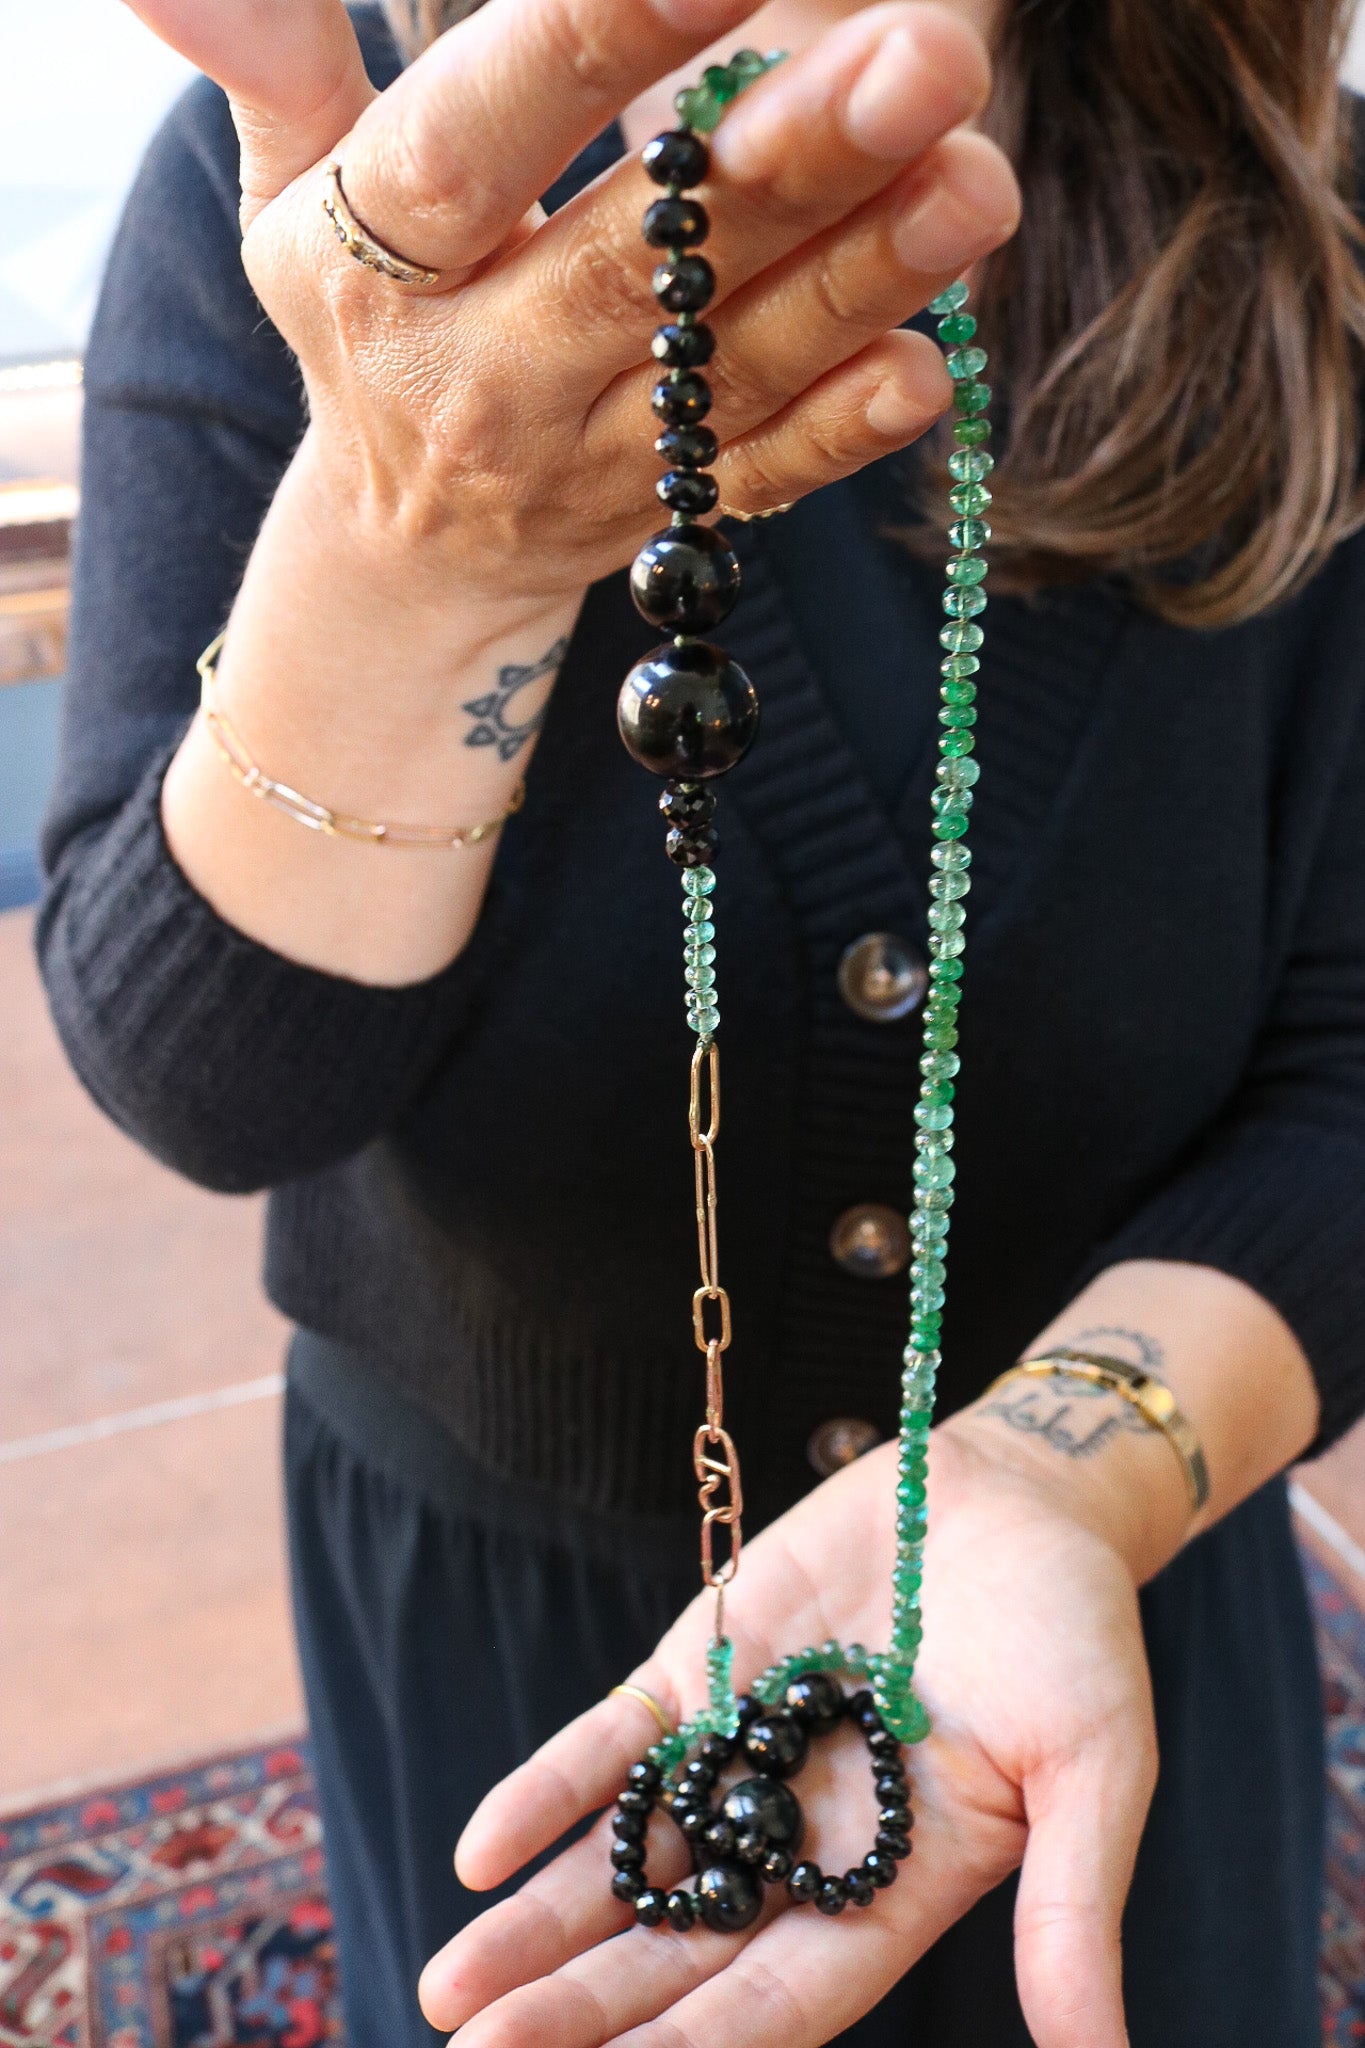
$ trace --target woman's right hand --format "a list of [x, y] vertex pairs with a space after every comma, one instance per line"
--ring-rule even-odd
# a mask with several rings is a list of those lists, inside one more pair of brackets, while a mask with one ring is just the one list
[[[261, 302], [299, 357], [309, 397], [312, 490], [420, 576], [422, 564], [476, 608], [547, 608], [622, 564], [662, 516], [654, 496], [649, 338], [658, 317], [639, 221], [655, 190], [629, 159], [547, 222], [535, 197], [613, 115], [752, 11], [738, 0], [496, 0], [445, 35], [380, 96], [369, 86], [341, 0], [266, 7], [257, 0], [135, 0], [142, 17], [226, 87], [241, 139], [245, 265]], [[847, 19], [747, 91], [715, 136], [707, 252], [719, 276], [712, 366], [721, 502], [751, 513], [791, 500], [915, 438], [946, 406], [950, 389], [938, 351], [922, 336], [894, 330], [947, 281], [1009, 234], [1018, 212], [1014, 177], [995, 146], [961, 127], [985, 101], [989, 66], [979, 35], [944, 7], [893, 0]], [[381, 280], [346, 256], [322, 210], [324, 165], [339, 157], [349, 205], [378, 239], [441, 275], [429, 289]]]

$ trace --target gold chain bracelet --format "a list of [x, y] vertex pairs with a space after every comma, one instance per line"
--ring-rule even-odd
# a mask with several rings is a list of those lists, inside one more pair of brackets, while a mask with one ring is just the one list
[[234, 725], [215, 700], [216, 666], [226, 635], [220, 633], [195, 664], [201, 680], [201, 709], [205, 725], [223, 762], [244, 789], [306, 827], [333, 836], [343, 836], [372, 844], [419, 850], [448, 850], [480, 843], [520, 810], [525, 800], [525, 781], [519, 781], [504, 811], [498, 817], [469, 826], [455, 827], [410, 825], [366, 820], [336, 811], [266, 774], [254, 760]]
[[1070, 1377], [1115, 1393], [1137, 1410], [1148, 1427], [1160, 1432], [1171, 1446], [1181, 1465], [1193, 1513], [1199, 1513], [1209, 1498], [1210, 1480], [1206, 1459], [1197, 1434], [1165, 1384], [1124, 1359], [1060, 1346], [1043, 1355], [1023, 1360], [1003, 1373], [987, 1390], [988, 1394], [1018, 1378]]

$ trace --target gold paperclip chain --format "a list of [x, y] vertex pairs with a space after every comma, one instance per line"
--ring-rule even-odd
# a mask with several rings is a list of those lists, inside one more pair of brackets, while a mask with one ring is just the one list
[[[716, 1142], [720, 1126], [720, 1076], [718, 1044], [714, 1039], [699, 1041], [692, 1056], [688, 1129], [694, 1155], [700, 1284], [693, 1297], [694, 1338], [706, 1359], [706, 1418], [694, 1437], [694, 1463], [702, 1511], [701, 1560], [703, 1582], [721, 1593], [737, 1571], [742, 1543], [742, 1488], [737, 1451], [723, 1424], [723, 1354], [731, 1342], [731, 1303], [718, 1277]], [[713, 1531], [718, 1524], [729, 1531], [729, 1554], [719, 1566], [713, 1557]], [[723, 1632], [718, 1604], [717, 1636]]]

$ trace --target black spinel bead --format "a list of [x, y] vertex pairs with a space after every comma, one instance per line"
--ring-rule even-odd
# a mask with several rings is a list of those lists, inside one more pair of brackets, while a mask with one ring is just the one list
[[786, 1689], [785, 1704], [807, 1728], [822, 1734], [832, 1730], [843, 1716], [845, 1709], [845, 1699], [841, 1687], [827, 1673], [811, 1672], [798, 1677]]
[[645, 1881], [640, 1870], [618, 1870], [612, 1880], [611, 1888], [612, 1894], [619, 1900], [627, 1904], [633, 1904], [645, 1888]]
[[679, 633], [696, 633], [717, 626], [731, 611], [738, 596], [740, 577], [739, 561], [725, 539], [716, 529], [686, 522], [653, 535], [638, 552], [630, 572], [631, 595], [638, 611], [653, 625]]
[[735, 1702], [735, 1709], [738, 1725], [741, 1731], [766, 1711], [763, 1705], [754, 1695], [746, 1693], [739, 1695]]
[[622, 1813], [636, 1813], [646, 1815], [651, 1811], [655, 1803], [654, 1795], [633, 1787], [629, 1787], [618, 1796], [618, 1807]]
[[711, 1820], [705, 1830], [702, 1838], [706, 1848], [721, 1860], [730, 1859], [736, 1852], [737, 1831], [729, 1819], [722, 1815]]
[[644, 1838], [647, 1823], [644, 1815], [636, 1813], [617, 1813], [613, 1817], [613, 1831], [620, 1841], [637, 1842]]
[[866, 1729], [873, 1726], [881, 1726], [880, 1717], [877, 1712], [873, 1695], [869, 1689], [862, 1688], [849, 1695], [846, 1704], [847, 1712], [859, 1727]]
[[661, 1888], [649, 1887], [637, 1894], [635, 1901], [635, 1910], [637, 1921], [647, 1927], [658, 1926], [666, 1916], [667, 1896]]
[[618, 1870], [638, 1869], [643, 1867], [645, 1860], [645, 1848], [643, 1844], [631, 1842], [616, 1842], [610, 1852], [610, 1860], [614, 1868]]
[[706, 1927], [719, 1932], [736, 1932], [748, 1927], [757, 1918], [762, 1906], [761, 1885], [752, 1872], [737, 1865], [717, 1863], [707, 1865], [699, 1874], [696, 1889], [697, 1910]]
[[902, 1801], [890, 1801], [881, 1806], [878, 1812], [878, 1823], [880, 1827], [905, 1831], [909, 1825], [909, 1808], [907, 1803]]
[[679, 468], [704, 468], [714, 463], [717, 457], [719, 444], [713, 430], [703, 425], [670, 427], [657, 437], [654, 445], [656, 453], [668, 463]]
[[698, 1841], [710, 1824], [711, 1816], [708, 1809], [702, 1806], [689, 1805], [678, 1822], [681, 1831], [689, 1841]]
[[669, 312], [699, 312], [707, 306], [714, 294], [716, 282], [714, 270], [706, 258], [697, 254], [684, 254], [675, 258], [671, 257], [655, 267], [652, 277], [652, 288], [660, 304]]
[[688, 1790], [690, 1794], [708, 1795], [716, 1783], [717, 1772], [713, 1764], [699, 1757], [688, 1763], [682, 1775], [682, 1783]]
[[683, 869], [711, 865], [719, 849], [719, 836], [713, 828], [700, 828], [690, 832], [674, 826], [666, 835], [665, 852], [669, 860]]
[[735, 1853], [741, 1863], [752, 1865], [760, 1864], [764, 1860], [768, 1847], [766, 1840], [758, 1830], [751, 1828], [746, 1828], [739, 1831], [735, 1837]]
[[705, 208], [699, 201], [675, 196], [670, 196], [651, 203], [643, 218], [642, 231], [646, 244], [659, 249], [690, 248], [703, 242], [709, 232], [710, 224]]
[[657, 417], [668, 426], [699, 424], [711, 410], [712, 394], [709, 384], [698, 372], [681, 370], [655, 385], [651, 400], [652, 408]]
[[880, 1726], [871, 1731], [867, 1736], [868, 1748], [875, 1757], [899, 1758], [901, 1745], [893, 1732]]
[[877, 1793], [879, 1804], [887, 1800], [906, 1799], [908, 1788], [908, 1779], [902, 1766], [897, 1768], [879, 1770], [875, 1779], [875, 1788]]
[[875, 1887], [871, 1877], [863, 1867], [859, 1866], [846, 1872], [842, 1879], [849, 1901], [856, 1906], [864, 1908], [871, 1904], [875, 1894]]
[[662, 1774], [658, 1765], [646, 1757], [638, 1761], [632, 1765], [628, 1773], [628, 1783], [633, 1788], [644, 1791], [657, 1791], [662, 1781]]
[[[709, 824], [713, 819], [716, 807], [716, 796], [714, 791], [703, 786], [679, 782], [669, 784], [659, 798], [659, 811], [669, 822], [688, 826]], [[735, 1742], [729, 1738], [709, 1734], [704, 1740], [701, 1753], [705, 1758], [708, 1743], [722, 1744], [728, 1753], [723, 1757], [707, 1759], [727, 1763], [735, 1748]]]
[[755, 1767], [766, 1774], [781, 1778], [794, 1774], [805, 1761], [808, 1749], [808, 1733], [794, 1715], [781, 1708], [769, 1712], [746, 1728], [742, 1739], [746, 1756]]
[[659, 499], [672, 510], [695, 516], [713, 509], [718, 499], [718, 484], [713, 475], [697, 471], [670, 469], [657, 481], [656, 490]]
[[755, 1830], [772, 1847], [794, 1852], [799, 1848], [804, 1832], [804, 1817], [799, 1800], [789, 1786], [774, 1777], [757, 1777], [741, 1781], [727, 1792], [722, 1803], [722, 1812], [739, 1830]]
[[651, 343], [652, 353], [657, 360], [671, 368], [696, 368], [704, 366], [714, 354], [715, 336], [710, 327], [700, 321], [687, 324], [665, 323], [656, 330]]
[[809, 1901], [816, 1896], [824, 1882], [824, 1874], [816, 1862], [804, 1861], [796, 1865], [787, 1881], [788, 1893], [798, 1903]]
[[[718, 1771], [728, 1765], [736, 1746], [734, 1739], [713, 1731], [703, 1738], [699, 1752], [700, 1759], [710, 1764]], [[677, 785], [692, 807], [686, 816], [704, 823], [714, 815], [716, 800], [714, 792], [703, 788]], [[660, 801], [661, 811], [672, 794], [672, 790], [666, 790]]]
[[842, 1912], [848, 1903], [848, 1893], [843, 1879], [835, 1875], [826, 1878], [815, 1895], [814, 1903], [818, 1911], [827, 1916], [833, 1917]]
[[878, 1853], [890, 1856], [897, 1862], [904, 1860], [911, 1854], [911, 1843], [908, 1835], [904, 1830], [881, 1826], [877, 1831], [875, 1838], [875, 1847]]
[[696, 1904], [692, 1892], [680, 1888], [672, 1891], [667, 1895], [666, 1912], [669, 1923], [676, 1931], [685, 1932], [693, 1927], [696, 1916]]
[[707, 176], [710, 161], [707, 147], [696, 134], [684, 129], [662, 133], [651, 140], [642, 151], [642, 163], [648, 175], [657, 185], [687, 188], [700, 184]]
[[862, 1867], [871, 1879], [874, 1886], [879, 1889], [886, 1888], [895, 1882], [898, 1872], [897, 1860], [880, 1851], [873, 1851], [864, 1857]]
[[791, 1875], [794, 1867], [792, 1855], [786, 1849], [771, 1849], [763, 1861], [763, 1875], [768, 1882], [775, 1883], [782, 1882]]

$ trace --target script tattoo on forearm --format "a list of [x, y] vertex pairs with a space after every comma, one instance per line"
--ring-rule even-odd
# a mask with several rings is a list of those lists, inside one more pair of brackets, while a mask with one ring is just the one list
[[1077, 1349], [1094, 1348], [1104, 1351], [1113, 1351], [1113, 1340], [1118, 1339], [1137, 1355], [1130, 1361], [1139, 1365], [1148, 1373], [1159, 1376], [1165, 1361], [1164, 1347], [1151, 1334], [1126, 1326], [1101, 1325], [1090, 1327], [1063, 1341], [1067, 1347]]
[[499, 667], [496, 687], [461, 706], [474, 721], [464, 743], [470, 747], [496, 747], [503, 762], [512, 760], [540, 730], [546, 714], [549, 689], [528, 709], [521, 694], [533, 685], [555, 678], [568, 650], [568, 638], [560, 637], [538, 660], [528, 663], [511, 663]]

